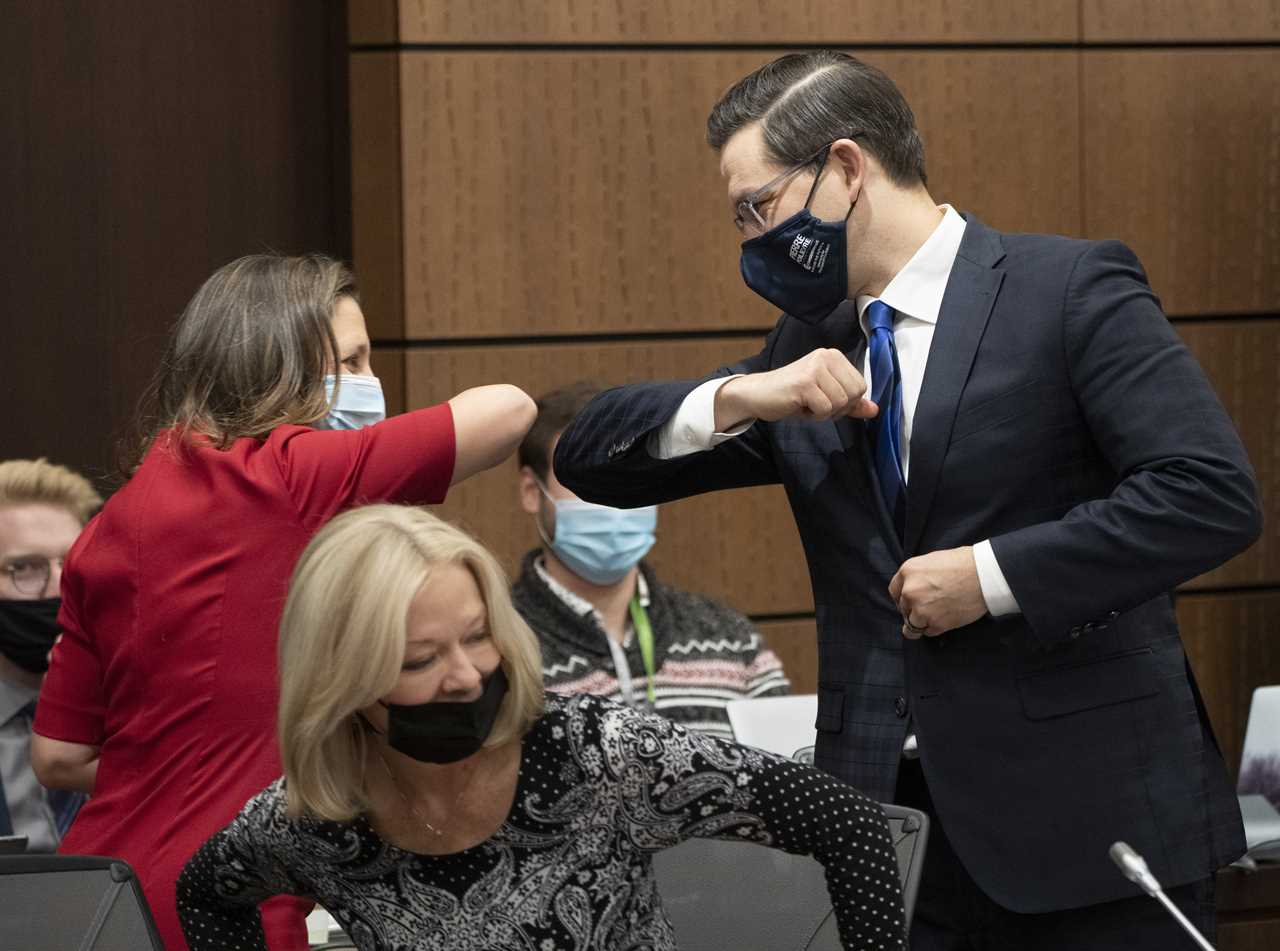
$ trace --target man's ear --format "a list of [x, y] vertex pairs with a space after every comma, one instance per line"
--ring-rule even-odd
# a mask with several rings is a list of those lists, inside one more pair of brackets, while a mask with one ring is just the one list
[[520, 503], [522, 510], [529, 514], [536, 516], [540, 511], [541, 493], [536, 476], [531, 467], [527, 466], [520, 466], [518, 490]]
[[870, 155], [855, 139], [838, 139], [831, 148], [831, 154], [839, 164], [843, 183], [848, 192], [851, 203], [859, 195], [866, 184], [872, 160]]

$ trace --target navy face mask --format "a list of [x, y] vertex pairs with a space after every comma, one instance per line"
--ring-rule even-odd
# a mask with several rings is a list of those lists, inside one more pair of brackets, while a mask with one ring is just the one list
[[838, 221], [822, 221], [813, 216], [808, 209], [820, 179], [816, 178], [802, 209], [761, 235], [743, 242], [741, 247], [740, 270], [748, 287], [786, 313], [810, 325], [819, 323], [847, 298], [847, 253], [846, 218]]

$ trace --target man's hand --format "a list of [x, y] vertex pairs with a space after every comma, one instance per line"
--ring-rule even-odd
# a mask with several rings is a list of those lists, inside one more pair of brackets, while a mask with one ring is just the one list
[[818, 349], [783, 367], [767, 372], [750, 374], [730, 380], [717, 391], [715, 399], [715, 426], [717, 432], [725, 432], [749, 419], [769, 421], [798, 417], [820, 421], [844, 415], [859, 418], [871, 418], [879, 411], [876, 405], [863, 397], [867, 388], [863, 377], [838, 349]]
[[988, 612], [979, 581], [972, 546], [961, 548], [938, 551], [906, 560], [891, 581], [888, 591], [897, 604], [904, 620], [903, 635], [910, 640], [923, 636], [936, 636], [971, 623]]

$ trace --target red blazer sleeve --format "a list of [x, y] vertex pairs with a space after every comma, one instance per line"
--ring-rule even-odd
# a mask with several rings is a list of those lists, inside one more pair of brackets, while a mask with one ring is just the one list
[[338, 512], [355, 505], [375, 502], [436, 503], [443, 502], [452, 478], [455, 460], [455, 430], [450, 406], [446, 403], [397, 416], [359, 430], [331, 431], [292, 426], [279, 427], [267, 441], [274, 445], [275, 455], [288, 490], [305, 525], [317, 527]]
[[62, 602], [58, 617], [62, 637], [53, 650], [50, 668], [43, 682], [38, 699], [34, 732], [53, 739], [100, 747], [104, 734], [104, 702], [101, 664], [90, 635], [81, 624], [79, 609], [82, 597], [82, 580], [77, 569], [76, 553], [93, 533], [94, 523], [81, 534], [68, 556], [61, 582]]

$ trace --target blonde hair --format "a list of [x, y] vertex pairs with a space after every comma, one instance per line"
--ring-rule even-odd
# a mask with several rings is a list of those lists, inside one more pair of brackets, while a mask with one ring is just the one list
[[50, 463], [43, 458], [32, 460], [11, 460], [0, 463], [0, 507], [36, 504], [42, 504], [64, 509], [74, 516], [83, 526], [103, 504], [103, 499], [85, 477], [64, 466]]
[[382, 504], [354, 509], [335, 518], [313, 538], [296, 565], [283, 615], [279, 643], [280, 697], [278, 731], [290, 814], [345, 822], [370, 806], [364, 775], [367, 733], [357, 713], [392, 691], [400, 675], [405, 652], [409, 604], [440, 564], [462, 565], [472, 573], [486, 605], [489, 627], [510, 686], [485, 747], [497, 747], [522, 737], [542, 713], [544, 696], [538, 639], [512, 605], [506, 577], [494, 556], [468, 534], [419, 508]]
[[242, 436], [263, 438], [282, 423], [309, 424], [323, 417], [330, 405], [324, 381], [325, 372], [337, 373], [340, 357], [331, 323], [337, 302], [344, 297], [359, 300], [355, 277], [343, 263], [319, 254], [296, 256], [257, 253], [234, 260], [213, 273], [196, 292], [176, 324], [158, 370], [142, 400], [135, 436], [122, 447], [121, 469], [126, 478], [141, 461], [159, 431], [173, 428], [169, 446], [179, 453], [193, 435], [222, 450]]

